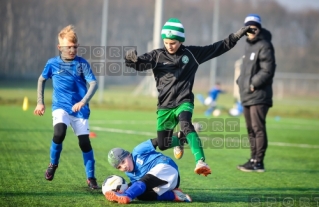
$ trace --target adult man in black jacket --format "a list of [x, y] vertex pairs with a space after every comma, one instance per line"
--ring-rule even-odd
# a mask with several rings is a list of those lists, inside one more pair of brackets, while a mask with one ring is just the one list
[[[182, 44], [185, 40], [184, 28], [179, 19], [171, 18], [164, 24], [161, 34], [164, 44], [164, 48], [154, 50], [138, 57], [136, 51], [128, 51], [125, 58], [127, 67], [132, 67], [139, 71], [151, 69], [153, 70], [154, 75], [158, 92], [157, 117], [157, 138], [153, 144], [154, 146], [158, 146], [160, 150], [165, 150], [174, 146], [174, 155], [176, 159], [180, 159], [183, 154], [183, 145], [186, 141], [190, 145], [191, 151], [195, 158], [196, 165], [194, 173], [205, 175], [211, 174], [211, 170], [205, 162], [205, 158], [201, 142], [192, 124], [191, 120], [194, 107], [194, 95], [192, 91], [195, 75], [199, 65], [228, 51], [235, 46], [238, 40], [249, 31], [252, 32], [249, 26], [241, 28], [238, 32], [230, 34], [227, 38], [210, 45], [202, 47], [198, 46], [185, 46]], [[179, 122], [182, 130], [178, 133], [173, 134], [174, 129]]]
[[266, 127], [266, 116], [269, 108], [273, 106], [272, 98], [273, 94], [272, 89], [272, 84], [276, 66], [273, 46], [271, 42], [271, 33], [261, 26], [261, 20], [259, 16], [255, 14], [249, 14], [245, 20], [245, 26], [249, 26], [255, 30], [255, 34], [248, 34], [244, 57], [240, 75], [237, 81], [239, 88], [241, 101], [244, 108], [244, 115], [250, 143], [251, 155], [247, 163], [237, 166], [238, 169], [247, 172], [255, 171], [258, 172], [265, 172], [264, 161], [265, 153], [268, 145]]

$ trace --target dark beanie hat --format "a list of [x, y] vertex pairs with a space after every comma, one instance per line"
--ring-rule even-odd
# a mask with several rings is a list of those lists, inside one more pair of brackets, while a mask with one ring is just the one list
[[260, 30], [262, 26], [261, 25], [261, 19], [259, 15], [255, 14], [249, 14], [245, 19], [244, 25], [246, 26], [253, 25], [259, 28]]

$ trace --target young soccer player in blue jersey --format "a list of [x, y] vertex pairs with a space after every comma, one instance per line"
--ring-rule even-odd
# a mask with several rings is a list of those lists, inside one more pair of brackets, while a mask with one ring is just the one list
[[[61, 30], [58, 35], [59, 47], [60, 55], [52, 58], [47, 61], [43, 71], [38, 80], [37, 94], [37, 105], [33, 114], [41, 116], [45, 113], [44, 95], [45, 81], [51, 77], [53, 86], [52, 105], [52, 110], [54, 133], [50, 149], [50, 163], [45, 173], [45, 179], [49, 181], [53, 180], [55, 172], [58, 166], [62, 149], [62, 144], [66, 135], [67, 128], [70, 124], [78, 139], [80, 148], [82, 151], [88, 186], [93, 189], [97, 189], [98, 187], [94, 173], [95, 171], [95, 161], [93, 151], [89, 137], [89, 125], [88, 121], [90, 113], [89, 102], [97, 88], [97, 82], [88, 62], [84, 59], [77, 56], [78, 39], [73, 26], [69, 25]], [[90, 84], [87, 90], [86, 83]]]
[[108, 160], [111, 165], [121, 171], [126, 173], [130, 180], [130, 187], [123, 193], [119, 193], [111, 191], [105, 193], [105, 197], [110, 201], [114, 201], [123, 204], [129, 203], [136, 198], [140, 200], [152, 200], [165, 201], [188, 202], [192, 201], [189, 195], [185, 194], [178, 188], [180, 183], [180, 177], [177, 164], [170, 158], [155, 150], [157, 145], [157, 137], [143, 142], [135, 147], [131, 153], [121, 148], [113, 148], [108, 154]]

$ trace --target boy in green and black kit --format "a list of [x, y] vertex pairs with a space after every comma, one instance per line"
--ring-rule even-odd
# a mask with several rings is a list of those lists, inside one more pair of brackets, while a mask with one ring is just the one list
[[[196, 166], [194, 172], [206, 176], [211, 173], [211, 169], [205, 162], [205, 158], [201, 142], [197, 134], [191, 121], [194, 107], [194, 95], [192, 91], [195, 75], [199, 65], [228, 51], [235, 46], [239, 39], [248, 32], [253, 33], [248, 26], [241, 28], [238, 32], [230, 34], [228, 37], [211, 45], [205, 46], [184, 46], [185, 37], [184, 28], [181, 22], [175, 18], [171, 18], [165, 24], [162, 29], [161, 34], [163, 41], [165, 47], [153, 50], [138, 57], [136, 50], [131, 50], [127, 52], [125, 58], [126, 66], [131, 67], [139, 71], [151, 69], [153, 70], [154, 75], [158, 92], [157, 117], [157, 139], [153, 139], [153, 145], [158, 146], [160, 150], [164, 150], [174, 147], [174, 155], [176, 159], [180, 159], [184, 153], [183, 143], [188, 143], [195, 158]], [[173, 134], [174, 127], [180, 122], [181, 132]]]

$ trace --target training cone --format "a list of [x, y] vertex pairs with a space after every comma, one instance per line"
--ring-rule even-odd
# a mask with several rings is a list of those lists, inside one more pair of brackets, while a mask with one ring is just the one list
[[90, 138], [96, 138], [96, 136], [97, 136], [95, 132], [90, 132], [89, 137]]
[[22, 109], [24, 110], [22, 111], [27, 111], [28, 109], [28, 98], [26, 97], [24, 97]]

